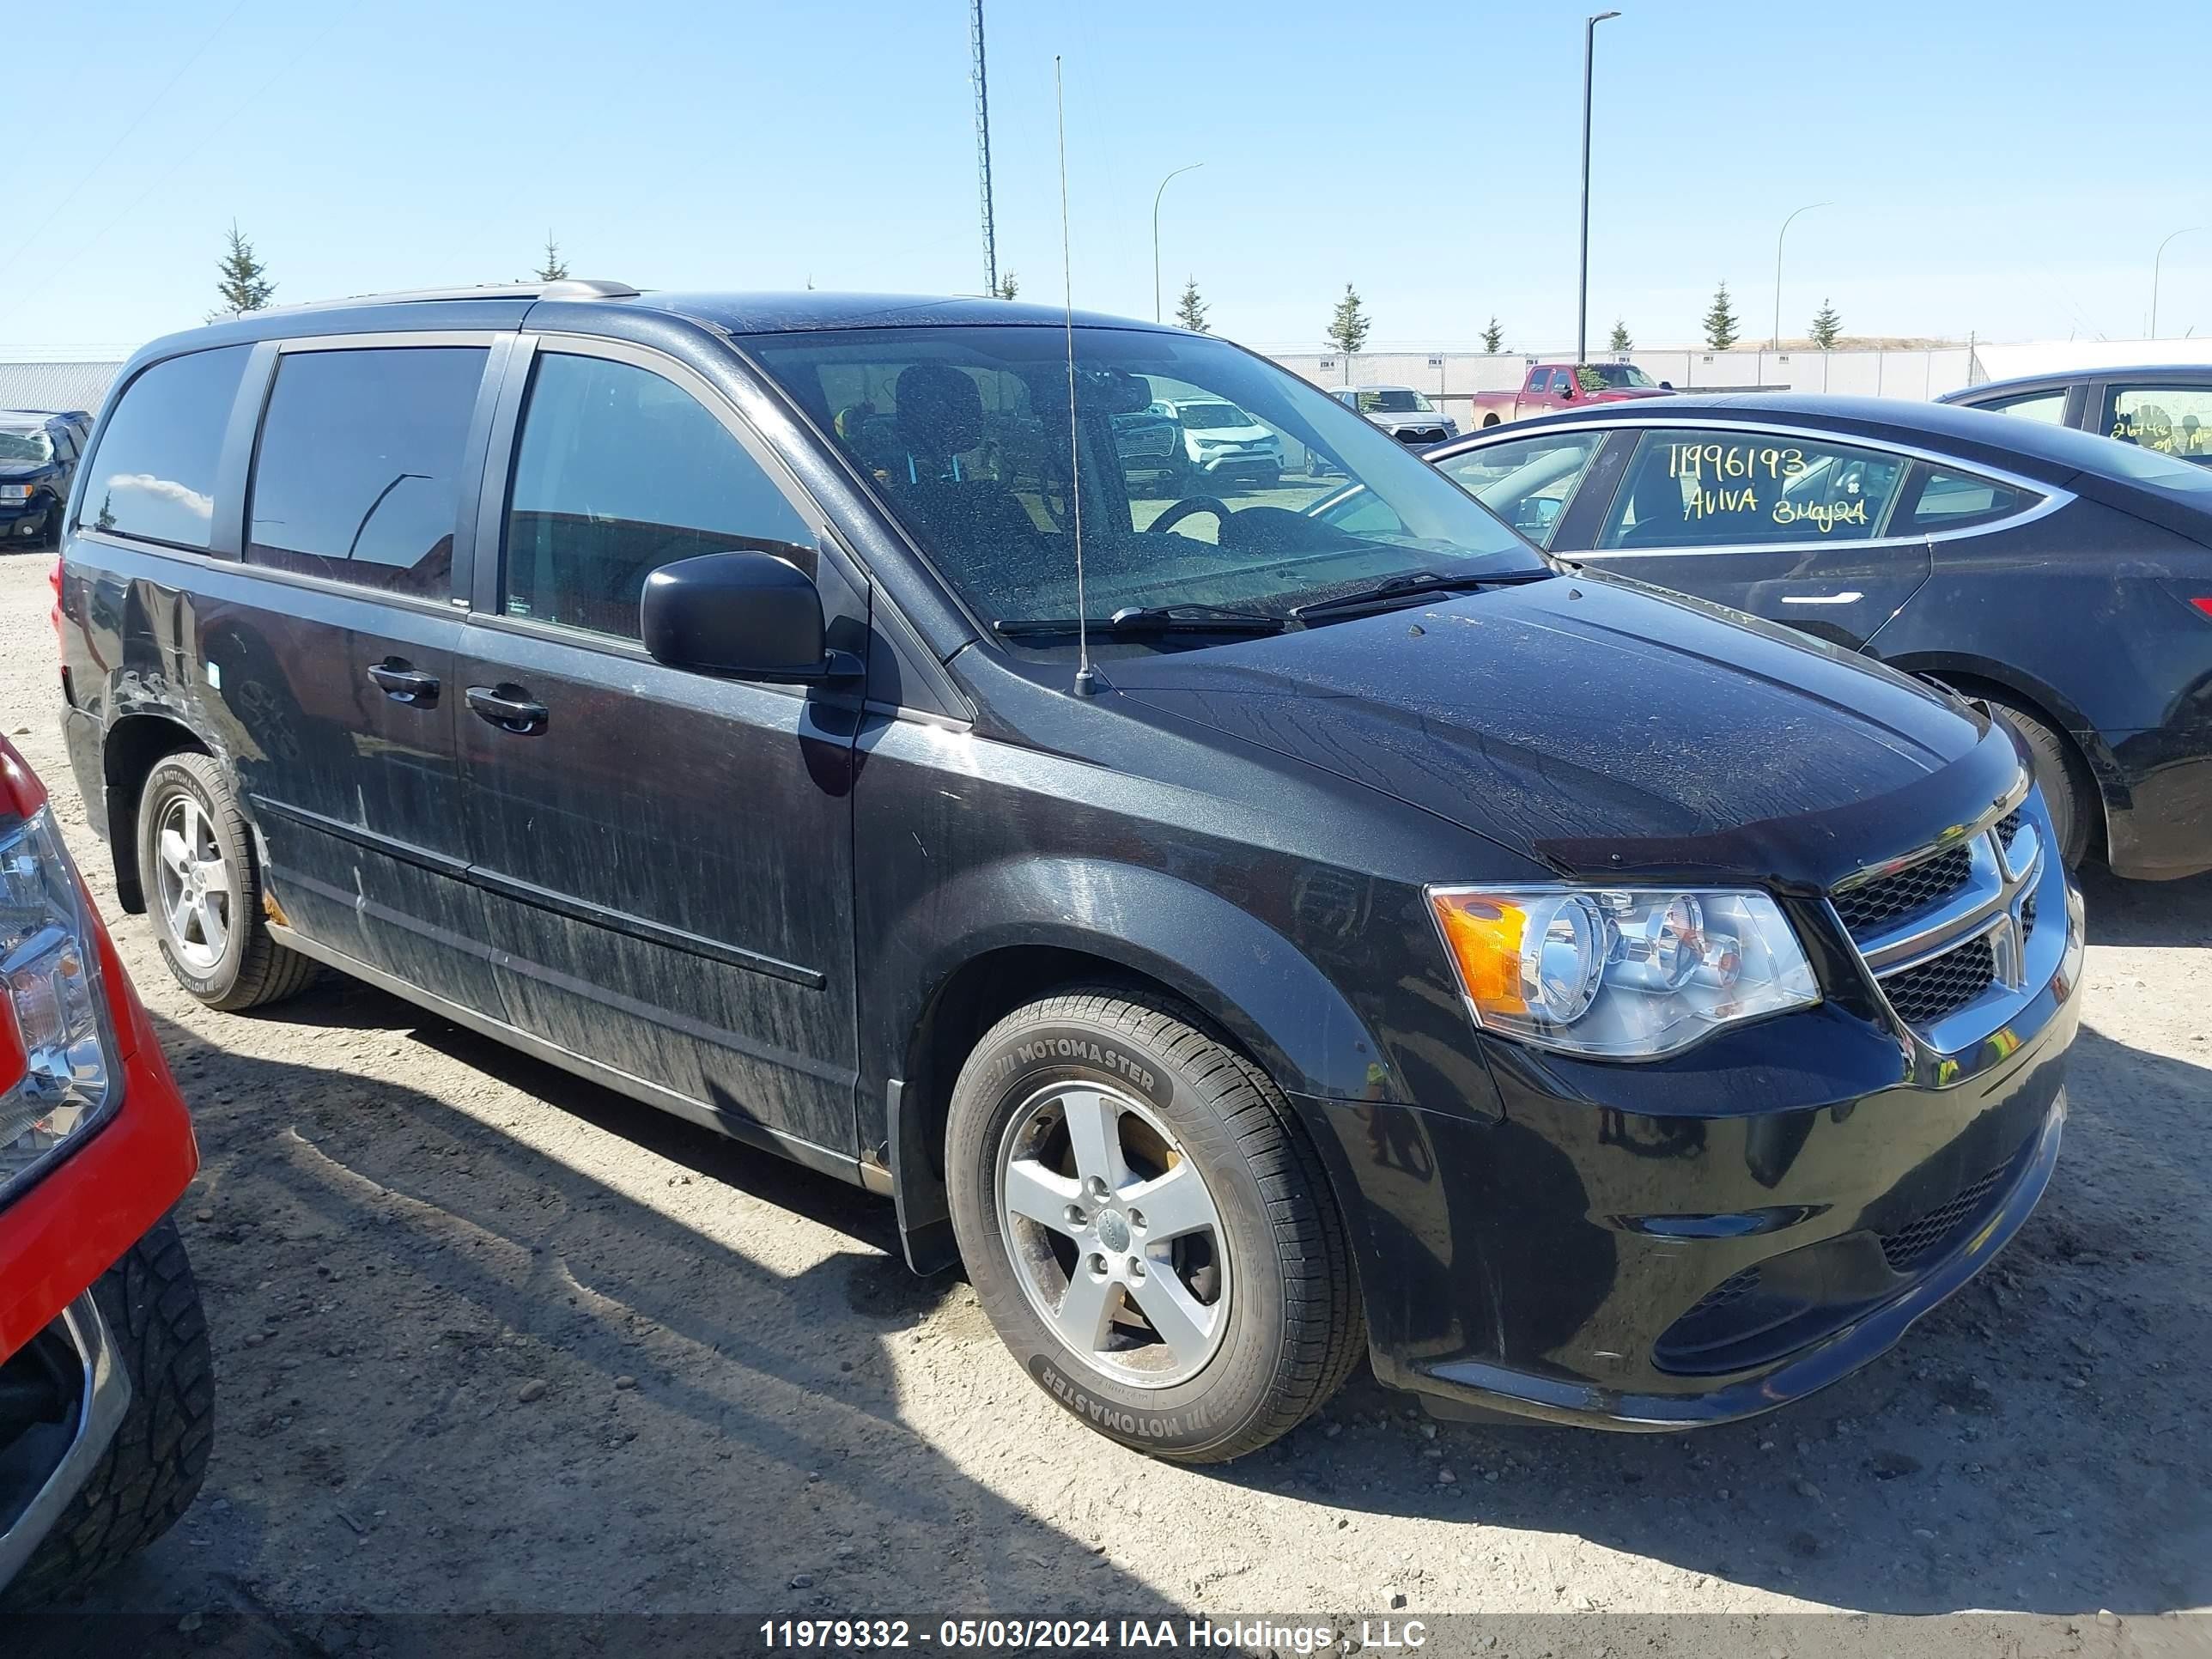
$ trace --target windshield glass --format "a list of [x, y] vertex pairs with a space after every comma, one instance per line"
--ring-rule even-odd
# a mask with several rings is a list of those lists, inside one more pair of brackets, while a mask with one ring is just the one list
[[1207, 431], [1248, 428], [1257, 424], [1244, 411], [1230, 404], [1216, 402], [1181, 404], [1179, 411], [1182, 424], [1188, 430]]
[[1585, 391], [1611, 388], [1638, 388], [1656, 389], [1656, 383], [1644, 371], [1632, 364], [1611, 363], [1583, 365], [1577, 374]]
[[42, 428], [0, 428], [0, 461], [40, 464], [52, 460], [54, 453], [49, 437]]
[[1433, 404], [1421, 393], [1407, 388], [1362, 388], [1357, 393], [1357, 407], [1363, 413], [1433, 412]]
[[[1074, 330], [1079, 410], [1071, 441], [1066, 333], [1054, 326], [1002, 325], [854, 330], [752, 336], [745, 345], [854, 463], [948, 581], [983, 621], [1073, 618], [1078, 613], [1073, 529], [1079, 495], [1089, 615], [1106, 617], [1122, 607], [1203, 605], [1285, 616], [1294, 606], [1415, 572], [1482, 577], [1547, 570], [1540, 556], [1494, 515], [1381, 430], [1308, 382], [1217, 338], [1096, 326]], [[1233, 443], [1201, 447], [1194, 436], [1164, 479], [1157, 459], [1121, 453], [1115, 416], [1170, 404], [1188, 428], [1203, 409], [1210, 423], [1265, 429]], [[1071, 488], [1071, 449], [1079, 459], [1079, 489]]]

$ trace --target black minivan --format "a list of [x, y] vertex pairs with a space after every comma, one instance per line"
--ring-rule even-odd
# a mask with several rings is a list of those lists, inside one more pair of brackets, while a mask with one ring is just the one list
[[[1647, 1430], [1724, 1420], [1787, 1403], [1874, 1357], [1988, 1261], [2033, 1208], [2057, 1158], [2081, 957], [2082, 911], [2009, 731], [1942, 693], [1790, 632], [1600, 574], [1565, 572], [1423, 461], [1319, 390], [1216, 337], [988, 300], [644, 295], [615, 283], [570, 282], [264, 313], [149, 345], [118, 380], [73, 499], [61, 575], [62, 682], [73, 764], [128, 907], [148, 911], [178, 980], [217, 1008], [269, 1003], [330, 965], [631, 1096], [890, 1195], [915, 1269], [963, 1265], [1005, 1342], [1051, 1398], [1107, 1435], [1168, 1458], [1220, 1461], [1266, 1444], [1316, 1407], [1359, 1359], [1436, 1407]], [[1325, 473], [1170, 501], [1128, 487], [1115, 418], [1194, 398], [1225, 401], [1326, 461]], [[1364, 487], [1358, 511], [1315, 516], [1342, 477]]]

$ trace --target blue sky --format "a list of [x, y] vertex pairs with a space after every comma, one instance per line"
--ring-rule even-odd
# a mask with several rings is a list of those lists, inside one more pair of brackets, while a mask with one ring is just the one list
[[[223, 230], [234, 216], [258, 245], [284, 301], [523, 275], [551, 227], [574, 270], [651, 286], [975, 291], [982, 284], [964, 0], [846, 0], [836, 5], [550, 0], [106, 0], [39, 8], [40, 75], [62, 121], [13, 130], [41, 162], [9, 171], [15, 210], [0, 258], [0, 343], [131, 342], [201, 320]], [[2140, 335], [2160, 237], [2212, 219], [2201, 78], [2212, 53], [2212, 5], [1996, 4], [1615, 0], [1626, 15], [1600, 27], [1591, 268], [1592, 336], [1623, 316], [1640, 344], [1687, 342], [1717, 280], [1729, 280], [1748, 337], [1771, 327], [1775, 230], [1792, 207], [1820, 200], [1790, 232], [1783, 329], [1797, 333], [1826, 295], [1852, 332], [2019, 338]], [[1169, 169], [1205, 162], [1169, 187], [1161, 222], [1168, 291], [1195, 275], [1220, 331], [1259, 345], [1313, 343], [1347, 280], [1359, 285], [1381, 345], [1469, 344], [1494, 313], [1514, 347], [1571, 340], [1583, 5], [1475, 0], [1419, 7], [988, 1], [1000, 258], [1032, 299], [1057, 300], [1061, 279], [1051, 86], [1054, 53], [1064, 54], [1077, 303], [1135, 315], [1151, 313], [1152, 192]], [[2160, 333], [2212, 335], [2212, 230], [2177, 239], [2164, 261]]]

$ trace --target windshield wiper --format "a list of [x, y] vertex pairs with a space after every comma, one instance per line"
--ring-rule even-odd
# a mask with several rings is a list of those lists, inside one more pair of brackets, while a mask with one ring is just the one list
[[1290, 611], [1291, 617], [1306, 623], [1393, 608], [1401, 602], [1432, 593], [1475, 591], [1485, 586], [1509, 585], [1547, 578], [1556, 574], [1548, 568], [1538, 570], [1449, 576], [1425, 571], [1409, 573], [1389, 578], [1370, 587], [1299, 605]]
[[[1208, 633], [1259, 635], [1283, 632], [1290, 624], [1281, 617], [1197, 603], [1179, 603], [1162, 605], [1123, 607], [1104, 618], [1091, 618], [1086, 625], [1091, 631], [1123, 637], [1168, 633]], [[1005, 638], [1075, 634], [1082, 624], [1075, 618], [1003, 619], [992, 623], [994, 631]]]

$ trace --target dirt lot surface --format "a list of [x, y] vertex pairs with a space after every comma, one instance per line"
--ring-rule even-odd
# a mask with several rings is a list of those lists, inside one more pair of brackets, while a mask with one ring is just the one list
[[[2142, 887], [2091, 877], [2089, 980], [2065, 1154], [2046, 1203], [2004, 1257], [1882, 1360], [1810, 1402], [1760, 1421], [1683, 1438], [1433, 1425], [1364, 1376], [1286, 1443], [1231, 1468], [1194, 1472], [1153, 1463], [1091, 1435], [1043, 1398], [1002, 1352], [963, 1283], [914, 1280], [896, 1255], [888, 1203], [724, 1142], [337, 978], [262, 1017], [207, 1012], [173, 986], [142, 920], [122, 918], [117, 937], [198, 1118], [205, 1168], [179, 1211], [215, 1332], [220, 1425], [209, 1485], [178, 1529], [96, 1590], [94, 1607], [167, 1613], [259, 1607], [297, 1618], [344, 1609], [1111, 1612], [1164, 1603], [1190, 1611], [1429, 1612], [2027, 1611], [2136, 1618], [2212, 1604], [2212, 879]], [[45, 556], [0, 558], [0, 722], [49, 782], [73, 848], [112, 918], [108, 853], [88, 830], [60, 742]]]

